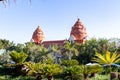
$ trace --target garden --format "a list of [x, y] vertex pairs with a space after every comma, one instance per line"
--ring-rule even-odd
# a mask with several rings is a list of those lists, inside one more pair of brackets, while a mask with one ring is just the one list
[[102, 38], [98, 39], [94, 38], [92, 38], [82, 43], [84, 44], [72, 43], [66, 40], [64, 46], [52, 45], [47, 48], [44, 47], [44, 45], [38, 45], [34, 43], [30, 42], [28, 42], [24, 44], [15, 44], [15, 43], [5, 39], [0, 39], [0, 80], [119, 80], [120, 78], [120, 39], [113, 38], [111, 39], [106, 39]]

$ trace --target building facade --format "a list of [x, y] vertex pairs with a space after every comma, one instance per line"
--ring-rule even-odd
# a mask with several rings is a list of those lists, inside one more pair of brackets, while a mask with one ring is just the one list
[[[70, 36], [68, 39], [70, 42], [76, 42], [80, 44], [84, 42], [86, 40], [87, 36], [86, 28], [84, 27], [79, 18], [72, 27], [71, 29]], [[32, 37], [32, 41], [37, 44], [42, 44], [46, 47], [48, 48], [51, 44], [52, 45], [57, 44], [59, 46], [63, 46], [65, 41], [67, 40], [56, 40], [48, 41], [44, 41], [45, 36], [44, 33], [40, 27], [38, 26], [36, 30], [34, 32]]]

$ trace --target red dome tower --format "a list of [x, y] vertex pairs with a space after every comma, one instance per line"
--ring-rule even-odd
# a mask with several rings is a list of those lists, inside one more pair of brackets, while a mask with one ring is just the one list
[[44, 34], [40, 27], [38, 25], [38, 27], [34, 32], [32, 38], [33, 42], [37, 43], [38, 44], [42, 42], [45, 37], [44, 38]]
[[78, 19], [72, 28], [70, 35], [71, 36], [73, 36], [74, 40], [79, 43], [83, 43], [87, 36], [86, 28], [84, 27], [80, 21], [80, 19]]

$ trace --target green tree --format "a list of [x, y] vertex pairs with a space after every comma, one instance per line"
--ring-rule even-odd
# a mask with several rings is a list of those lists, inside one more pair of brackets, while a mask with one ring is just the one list
[[95, 38], [91, 38], [93, 39], [88, 40], [83, 44], [78, 44], [76, 47], [77, 51], [78, 49], [79, 54], [76, 58], [79, 62], [81, 64], [86, 64], [92, 62], [91, 60], [92, 58], [95, 54], [95, 52], [98, 46], [97, 39]]
[[52, 45], [51, 50], [51, 54], [52, 52], [55, 58], [55, 63], [60, 63], [61, 61], [62, 54], [61, 53], [62, 48], [60, 46], [56, 45]]
[[16, 44], [18, 45], [14, 45], [8, 48], [7, 50], [9, 51], [13, 51], [22, 52], [23, 51], [25, 47], [24, 44]]
[[6, 49], [6, 50], [10, 47], [16, 44], [14, 44], [14, 43], [9, 41], [9, 40], [4, 39], [0, 39], [0, 49]]
[[109, 50], [109, 44], [110, 44], [108, 39], [100, 38], [100, 40], [99, 38], [97, 42], [98, 42], [97, 52], [102, 53], [100, 54], [104, 53], [103, 54], [107, 51]]
[[78, 52], [79, 53], [77, 49], [74, 47], [76, 47], [76, 43], [71, 43], [68, 41], [66, 41], [64, 47], [63, 57], [64, 56], [68, 57], [69, 60], [71, 60], [71, 59], [74, 55], [77, 56], [78, 56]]
[[53, 60], [54, 58], [54, 57], [50, 52], [52, 51], [50, 51], [43, 46], [45, 45], [38, 45], [34, 43], [30, 42], [29, 42], [25, 44], [25, 47], [23, 51], [26, 53], [27, 53], [28, 56], [27, 61], [37, 62], [35, 63], [40, 62], [44, 62], [49, 59], [49, 60]]
[[35, 57], [38, 57], [40, 53], [40, 48], [41, 50], [40, 45], [36, 45], [36, 44], [31, 42], [27, 42], [26, 44], [25, 42], [25, 47], [23, 51], [28, 55], [28, 59], [27, 57], [26, 61], [30, 61], [35, 62], [37, 58]]
[[11, 58], [10, 57], [9, 52], [4, 51], [1, 55], [0, 53], [0, 64], [6, 64], [11, 62]]

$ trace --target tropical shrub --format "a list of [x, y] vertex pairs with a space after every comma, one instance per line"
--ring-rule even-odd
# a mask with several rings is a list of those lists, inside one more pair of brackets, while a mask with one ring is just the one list
[[44, 72], [48, 79], [48, 80], [52, 80], [54, 75], [60, 74], [62, 71], [62, 69], [59, 64], [46, 64], [43, 69], [44, 69]]
[[23, 52], [17, 53], [19, 52], [13, 51], [11, 53], [10, 51], [10, 56], [12, 60], [16, 63], [23, 63], [26, 59], [28, 56], [28, 55]]
[[76, 65], [78, 65], [80, 63], [76, 60], [62, 60], [62, 61], [61, 65], [64, 66], [68, 67]]
[[82, 72], [82, 67], [78, 65], [73, 65], [75, 66], [63, 67], [63, 73], [62, 71], [63, 79], [66, 80], [82, 80], [82, 78], [83, 78], [81, 74]]

